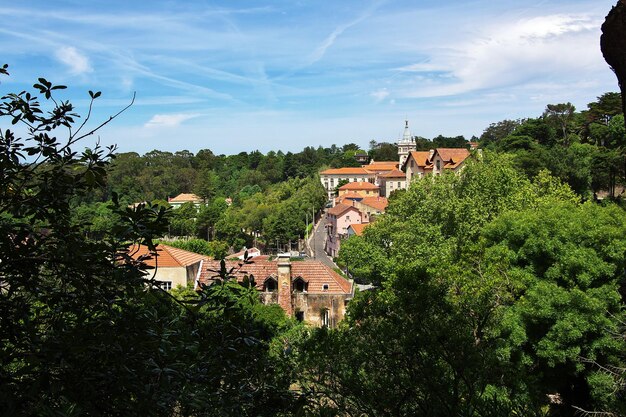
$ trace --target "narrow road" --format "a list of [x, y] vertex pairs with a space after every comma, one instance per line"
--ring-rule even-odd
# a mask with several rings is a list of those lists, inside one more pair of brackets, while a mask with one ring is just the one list
[[313, 259], [317, 260], [332, 268], [337, 268], [337, 266], [325, 252], [324, 247], [326, 232], [324, 225], [326, 224], [326, 216], [324, 211], [321, 216], [319, 221], [315, 225], [311, 233], [308, 244], [310, 249], [309, 253]]

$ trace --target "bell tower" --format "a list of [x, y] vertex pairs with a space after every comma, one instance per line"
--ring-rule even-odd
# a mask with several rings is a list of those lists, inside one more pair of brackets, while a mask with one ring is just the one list
[[410, 132], [408, 124], [408, 120], [405, 120], [405, 126], [403, 134], [402, 139], [398, 141], [397, 146], [398, 144], [399, 167], [401, 168], [403, 164], [408, 157], [409, 153], [416, 150], [416, 144], [414, 138]]

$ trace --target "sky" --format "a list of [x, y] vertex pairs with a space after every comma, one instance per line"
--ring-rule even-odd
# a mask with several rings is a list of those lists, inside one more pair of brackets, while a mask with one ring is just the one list
[[599, 49], [600, 26], [616, 0], [372, 0], [286, 0], [282, 1], [220, 0], [161, 1], [157, 0], [23, 0], [14, 2], [0, 2], [0, 50], [11, 75], [0, 79], [0, 95], [30, 89], [39, 76], [69, 87], [58, 98], [71, 101], [80, 115], [88, 114], [89, 90], [101, 92], [87, 126], [95, 126], [128, 105], [136, 93], [133, 105], [94, 136], [83, 141], [84, 146], [117, 144], [119, 152], [169, 151], [210, 149], [216, 154], [277, 150], [297, 152], [308, 146], [355, 143], [368, 150], [370, 140], [396, 142], [401, 136], [406, 118], [413, 135], [431, 138], [436, 136], [479, 135], [493, 122], [541, 115], [547, 104], [570, 102], [580, 111], [604, 92], [618, 91], [616, 78], [604, 60]]

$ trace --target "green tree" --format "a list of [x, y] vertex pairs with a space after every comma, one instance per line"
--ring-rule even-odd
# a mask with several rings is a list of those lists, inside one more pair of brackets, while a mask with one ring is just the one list
[[570, 132], [574, 118], [575, 110], [575, 106], [568, 102], [569, 103], [552, 104], [548, 104], [544, 112], [543, 117], [559, 131], [561, 135], [561, 140], [564, 145], [570, 145]]
[[[179, 415], [235, 416], [246, 415], [273, 416], [295, 407], [288, 380], [281, 377], [269, 355], [269, 341], [290, 323], [274, 311], [265, 312], [250, 279], [240, 286], [224, 268], [216, 272], [216, 284], [190, 295], [190, 299], [178, 300], [162, 290], [146, 270], [146, 265], [134, 258], [128, 248], [146, 244], [154, 253], [154, 238], [165, 233], [167, 226], [166, 208], [144, 204], [128, 207], [114, 197], [113, 208], [120, 222], [94, 240], [85, 231], [88, 226], [72, 208], [72, 202], [95, 189], [106, 186], [107, 165], [113, 149], [90, 148], [78, 154], [71, 147], [97, 130], [84, 132], [70, 103], [55, 97], [64, 87], [54, 85], [41, 77], [34, 87], [45, 100], [43, 105], [33, 93], [7, 94], [0, 104], [0, 120], [22, 125], [23, 135], [18, 138], [11, 129], [0, 128], [0, 170], [3, 180], [0, 190], [0, 372], [0, 409], [4, 415], [166, 416]], [[68, 127], [69, 137], [63, 141], [52, 135], [66, 130], [57, 128]], [[90, 92], [91, 104], [101, 94]]]
[[482, 243], [485, 248], [485, 259], [498, 265], [501, 273], [488, 269], [515, 285], [514, 298], [503, 310], [502, 317], [492, 334], [499, 342], [498, 352], [504, 360], [509, 361], [519, 370], [518, 376], [536, 402], [549, 393], [559, 393], [562, 403], [559, 415], [574, 415], [573, 406], [589, 409], [614, 409], [619, 400], [611, 395], [612, 389], [599, 382], [597, 376], [599, 369], [592, 361], [599, 361], [608, 366], [624, 366], [618, 359], [626, 350], [623, 338], [616, 337], [623, 322], [623, 301], [619, 291], [624, 271], [624, 254], [626, 250], [626, 225], [622, 210], [616, 207], [603, 207], [589, 203], [581, 205], [570, 202], [548, 201], [534, 209], [505, 214], [484, 229]]

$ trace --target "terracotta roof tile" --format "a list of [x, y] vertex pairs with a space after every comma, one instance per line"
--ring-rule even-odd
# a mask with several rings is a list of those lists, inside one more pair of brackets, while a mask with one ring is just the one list
[[320, 172], [320, 175], [361, 175], [366, 176], [371, 175], [369, 171], [363, 168], [355, 167], [347, 167], [345, 168], [340, 168], [328, 169]]
[[[360, 200], [364, 198], [364, 196], [355, 192], [348, 192], [339, 197], [337, 197], [336, 201], [337, 203], [341, 203], [344, 199], [348, 199], [352, 200], [357, 199], [355, 200]], [[351, 201], [350, 204], [352, 204]]]
[[377, 190], [380, 188], [379, 187], [371, 183], [367, 182], [350, 182], [340, 187], [339, 190]]
[[351, 205], [340, 203], [329, 209], [328, 209], [327, 213], [332, 215], [335, 216], [339, 216], [351, 209], [352, 209], [358, 212], [358, 209], [357, 209]]
[[436, 154], [438, 154], [445, 163], [444, 168], [453, 169], [459, 166], [470, 154], [468, 150], [464, 148], [436, 148]]
[[188, 193], [182, 193], [177, 196], [172, 198], [168, 198], [168, 202], [173, 203], [171, 202], [178, 203], [183, 203], [187, 202], [200, 203], [203, 201], [200, 197], [194, 194]]
[[379, 177], [386, 178], [406, 178], [406, 173], [403, 172], [399, 170], [396, 169], [387, 173], [381, 174], [380, 173]]
[[398, 162], [377, 162], [375, 163], [371, 163], [367, 165], [362, 165], [366, 170], [371, 173], [379, 173], [383, 172], [392, 171], [398, 169]]
[[[157, 254], [151, 258], [144, 261], [147, 265], [154, 267], [157, 266], [160, 268], [165, 267], [185, 267], [201, 261], [209, 259], [207, 256], [162, 244], [157, 245]], [[129, 251], [134, 260], [140, 257], [149, 253], [147, 246], [130, 246]]]
[[363, 230], [370, 224], [368, 223], [364, 223], [360, 224], [352, 224], [348, 227], [351, 228], [357, 236], [362, 236], [363, 234]]
[[388, 199], [385, 197], [366, 197], [361, 200], [361, 204], [374, 208], [379, 211], [384, 212], [388, 204]]
[[[290, 263], [291, 267], [291, 276], [292, 280], [301, 277], [308, 283], [307, 292], [311, 294], [334, 293], [348, 294], [352, 292], [352, 283], [319, 261], [308, 260], [306, 261], [295, 261]], [[262, 290], [264, 282], [268, 277], [277, 278], [277, 273], [278, 263], [276, 259], [270, 261], [264, 257], [256, 257], [249, 264], [241, 265], [236, 262], [226, 261], [226, 269], [235, 268], [234, 274], [238, 281], [242, 281], [245, 276], [253, 275], [255, 280], [256, 289]], [[203, 266], [203, 270], [200, 278], [201, 283], [208, 284], [215, 278], [216, 274], [215, 270], [219, 270], [220, 266], [220, 261], [209, 261]], [[328, 290], [323, 289], [324, 284], [328, 284]]]
[[430, 167], [432, 164], [429, 159], [430, 153], [430, 151], [410, 151], [410, 156], [415, 160], [417, 165], [422, 168], [426, 167]]

